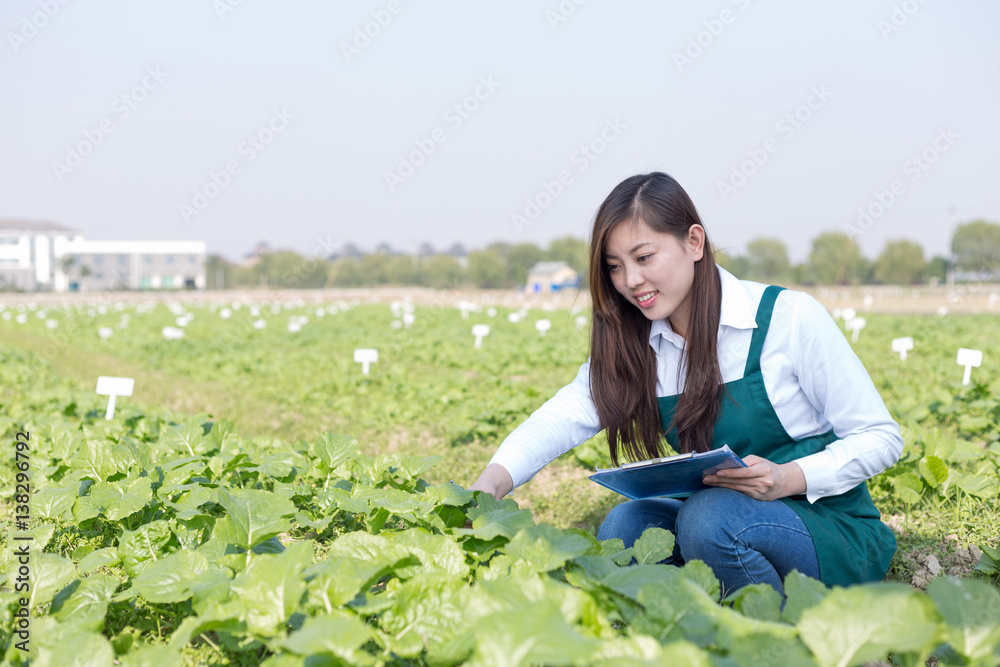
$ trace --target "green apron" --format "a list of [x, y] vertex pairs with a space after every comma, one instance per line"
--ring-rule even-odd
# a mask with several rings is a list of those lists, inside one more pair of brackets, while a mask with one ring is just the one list
[[[866, 485], [863, 481], [848, 492], [819, 499], [809, 504], [804, 494], [779, 499], [795, 511], [804, 522], [812, 538], [819, 560], [820, 580], [829, 586], [883, 580], [896, 548], [895, 538], [891, 530], [881, 522], [879, 512], [874, 506]], [[760, 367], [760, 357], [777, 294], [784, 288], [770, 285], [765, 291], [759, 305], [743, 378], [725, 383], [726, 395], [721, 385], [722, 402], [719, 417], [714, 429], [714, 448], [726, 444], [741, 457], [755, 455], [780, 464], [821, 451], [830, 443], [838, 439], [831, 428], [827, 433], [797, 440], [787, 434], [767, 396]], [[657, 397], [663, 430], [669, 428], [679, 396]], [[676, 427], [667, 434], [667, 439], [674, 448], [678, 447]]]

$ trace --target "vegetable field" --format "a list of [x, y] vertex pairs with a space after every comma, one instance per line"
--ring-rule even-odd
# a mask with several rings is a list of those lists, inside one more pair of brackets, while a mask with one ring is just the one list
[[[616, 540], [597, 542], [594, 529], [619, 498], [586, 480], [587, 471], [606, 461], [601, 435], [570, 452], [505, 501], [465, 491], [505, 435], [573, 376], [587, 355], [587, 312], [440, 307], [291, 301], [285, 303], [133, 306], [122, 303], [6, 308], [0, 311], [0, 412], [6, 455], [0, 474], [3, 551], [0, 555], [0, 636], [5, 664], [60, 665], [597, 665], [842, 666], [872, 663], [994, 666], [1000, 662], [1000, 520], [995, 509], [1000, 488], [1000, 321], [990, 315], [920, 316], [864, 314], [868, 322], [854, 345], [902, 430], [907, 447], [899, 463], [868, 484], [900, 547], [885, 583], [834, 589], [793, 573], [784, 607], [772, 588], [749, 587], [722, 601], [711, 569], [697, 561], [678, 568], [656, 563], [672, 551], [672, 535], [652, 528], [628, 551]], [[118, 398], [114, 419], [105, 420], [107, 397], [93, 393], [98, 375], [135, 377], [134, 395]], [[964, 386], [957, 348], [982, 349], [983, 359]], [[352, 354], [358, 347], [380, 350], [367, 376]], [[890, 346], [899, 336], [915, 340], [904, 361]], [[491, 326], [478, 349], [471, 332], [474, 323]], [[542, 318], [552, 322], [544, 337], [534, 324]]]

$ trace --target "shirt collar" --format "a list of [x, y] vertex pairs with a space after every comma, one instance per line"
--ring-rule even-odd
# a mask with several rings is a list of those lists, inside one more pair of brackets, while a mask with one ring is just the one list
[[[756, 301], [743, 285], [740, 280], [724, 269], [717, 265], [721, 281], [722, 302], [720, 316], [720, 335], [724, 326], [742, 329], [751, 329], [756, 328]], [[681, 349], [685, 347], [685, 340], [673, 331], [667, 319], [652, 321], [649, 337], [649, 342], [654, 350], [658, 349], [658, 338], [662, 337]]]

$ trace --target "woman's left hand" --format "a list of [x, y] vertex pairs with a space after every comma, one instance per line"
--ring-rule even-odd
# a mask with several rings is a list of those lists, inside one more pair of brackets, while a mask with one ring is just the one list
[[806, 492], [806, 481], [801, 469], [795, 462], [776, 464], [758, 456], [750, 455], [743, 458], [748, 467], [724, 469], [703, 478], [704, 484], [737, 490], [757, 500], [773, 500]]

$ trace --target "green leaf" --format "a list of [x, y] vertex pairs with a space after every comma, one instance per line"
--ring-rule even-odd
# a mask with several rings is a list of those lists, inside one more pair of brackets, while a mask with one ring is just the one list
[[173, 536], [167, 522], [163, 520], [156, 520], [138, 527], [135, 531], [125, 530], [119, 540], [118, 555], [128, 573], [132, 576], [136, 576], [147, 564], [156, 560], [167, 553], [168, 546]]
[[703, 561], [695, 559], [686, 562], [680, 570], [681, 575], [697, 584], [701, 588], [713, 599], [718, 599], [721, 589], [720, 583], [711, 568]]
[[471, 502], [474, 496], [474, 492], [466, 490], [452, 482], [427, 487], [419, 497], [422, 501], [430, 503], [437, 506], [450, 506], [461, 507], [466, 505]]
[[988, 417], [984, 416], [962, 415], [958, 421], [958, 426], [960, 430], [972, 433], [976, 433], [988, 429], [994, 424]]
[[305, 572], [308, 583], [309, 605], [314, 608], [324, 609], [328, 613], [352, 601], [360, 593], [366, 592], [376, 581], [393, 572], [400, 563], [420, 562], [416, 559], [405, 555], [400, 559], [383, 554], [376, 561], [364, 560], [344, 555], [328, 555], [325, 560]]
[[90, 630], [99, 631], [103, 629], [109, 602], [119, 584], [117, 579], [105, 574], [96, 574], [84, 579], [77, 579], [60, 591], [53, 599], [50, 609], [50, 615], [61, 622], [75, 624]]
[[943, 460], [936, 456], [926, 456], [918, 462], [918, 466], [922, 477], [929, 486], [936, 488], [948, 480], [948, 466]]
[[651, 527], [646, 529], [633, 545], [633, 554], [638, 564], [659, 562], [672, 556], [675, 540], [674, 534], [669, 531], [658, 527]]
[[986, 544], [980, 545], [982, 555], [974, 570], [989, 574], [1000, 573], [1000, 549], [995, 548]]
[[794, 624], [798, 623], [803, 611], [817, 604], [828, 594], [829, 590], [824, 584], [801, 573], [794, 569], [785, 577], [784, 586], [786, 598], [785, 605], [782, 611], [782, 620]]
[[221, 486], [218, 490], [219, 503], [227, 510], [227, 516], [216, 522], [214, 532], [220, 539], [245, 549], [249, 549], [274, 536], [287, 530], [291, 524], [287, 517], [294, 515], [297, 510], [292, 502], [271, 492], [253, 489], [234, 489], [230, 492]]
[[126, 478], [117, 482], [98, 482], [91, 486], [89, 496], [81, 497], [78, 502], [95, 508], [111, 521], [117, 521], [142, 509], [152, 498], [151, 483], [149, 477], [137, 477], [132, 479]]
[[331, 471], [352, 460], [360, 453], [357, 440], [352, 437], [325, 432], [313, 443], [312, 452], [325, 466], [327, 470]]
[[205, 574], [222, 576], [220, 569], [210, 567], [207, 558], [199, 552], [183, 549], [164, 557], [146, 567], [133, 581], [133, 585], [146, 600], [155, 603], [168, 603], [181, 602], [193, 596], [192, 586], [199, 582]]
[[86, 438], [82, 443], [79, 450], [71, 461], [74, 470], [79, 471], [83, 477], [91, 479], [97, 482], [104, 482], [109, 477], [117, 473], [119, 469], [112, 458], [109, 445], [105, 441]]
[[53, 628], [39, 628], [37, 622], [33, 625], [32, 648], [37, 648], [37, 657], [29, 663], [34, 667], [93, 667], [113, 664], [115, 656], [111, 644], [101, 634], [72, 625], [57, 626]]
[[279, 634], [283, 625], [298, 608], [306, 588], [303, 572], [313, 561], [313, 542], [306, 540], [292, 543], [280, 556], [265, 555], [254, 558], [246, 569], [233, 580], [231, 587], [234, 600], [238, 600], [244, 610], [247, 630], [260, 636], [271, 637]]
[[437, 573], [410, 580], [399, 586], [393, 597], [391, 606], [381, 614], [380, 623], [387, 635], [388, 647], [392, 652], [405, 657], [417, 657], [427, 648], [436, 648], [444, 645], [457, 633], [468, 626], [468, 589], [465, 582], [442, 573]]
[[998, 488], [998, 481], [996, 477], [989, 477], [981, 475], [969, 474], [965, 474], [958, 480], [957, 485], [963, 491], [975, 497], [986, 499], [992, 499], [996, 497]]
[[597, 642], [578, 633], [564, 618], [555, 602], [547, 600], [533, 603], [513, 611], [497, 613], [489, 616], [489, 622], [476, 624], [473, 629], [476, 638], [473, 662], [484, 667], [517, 667], [530, 664], [569, 665], [579, 662], [584, 662], [593, 657]]
[[[75, 572], [72, 562], [60, 555], [43, 552], [31, 553], [30, 560], [30, 579], [31, 587], [29, 599], [29, 608], [33, 608], [37, 605], [49, 602], [57, 592], [75, 577]], [[16, 561], [11, 570], [16, 570], [17, 566]]]
[[533, 526], [534, 522], [529, 510], [521, 510], [513, 499], [506, 498], [501, 501], [495, 500], [492, 495], [480, 493], [478, 497], [479, 507], [470, 509], [468, 516], [472, 521], [472, 529], [458, 528], [452, 530], [454, 535], [470, 535], [482, 540], [488, 541], [498, 537], [512, 538], [518, 531]]
[[587, 554], [591, 548], [591, 542], [580, 535], [567, 531], [561, 530], [546, 524], [530, 526], [519, 531], [506, 547], [507, 553], [514, 558], [524, 560], [534, 572], [544, 573], [561, 567], [569, 560]]
[[803, 641], [817, 658], [820, 667], [844, 667], [883, 659], [886, 654], [915, 654], [914, 660], [924, 663], [939, 641], [937, 613], [930, 599], [901, 584], [872, 584], [841, 588], [835, 588], [820, 602], [802, 612], [798, 626]]
[[723, 602], [730, 602], [735, 610], [748, 617], [766, 621], [779, 621], [781, 617], [781, 608], [782, 599], [780, 594], [769, 584], [758, 583], [745, 586], [725, 597]]
[[120, 562], [116, 547], [105, 547], [89, 554], [82, 559], [77, 565], [77, 570], [78, 574], [83, 575], [89, 574], [104, 566], [110, 567]]
[[31, 498], [30, 506], [34, 515], [41, 518], [56, 521], [65, 521], [71, 518], [71, 511], [77, 498], [78, 484], [74, 483], [66, 487], [47, 487], [35, 492]]
[[740, 637], [739, 641], [728, 647], [728, 655], [739, 667], [760, 667], [764, 665], [774, 667], [816, 667], [816, 661], [805, 646], [797, 640], [779, 637], [768, 633], [754, 633]]
[[351, 664], [361, 664], [366, 657], [373, 662], [370, 656], [359, 655], [356, 650], [364, 645], [374, 634], [371, 628], [355, 616], [341, 611], [307, 618], [300, 629], [281, 642], [279, 646], [299, 655], [306, 656], [327, 653], [341, 658]]
[[118, 657], [120, 667], [178, 667], [183, 664], [183, 657], [180, 652], [163, 645], [154, 645], [143, 647]]
[[293, 461], [293, 455], [289, 452], [281, 452], [265, 456], [258, 465], [248, 469], [257, 472], [262, 476], [272, 478], [284, 478], [288, 476], [294, 468]]
[[995, 588], [985, 582], [977, 580], [962, 580], [949, 576], [934, 579], [927, 587], [927, 592], [936, 605], [946, 623], [945, 634], [948, 642], [954, 650], [974, 664], [985, 666], [996, 664], [1000, 655], [1000, 623], [997, 618], [1000, 613], [1000, 595]]
[[896, 493], [903, 502], [907, 504], [912, 504], [919, 502], [923, 487], [923, 483], [917, 475], [911, 472], [904, 472], [889, 479]]

